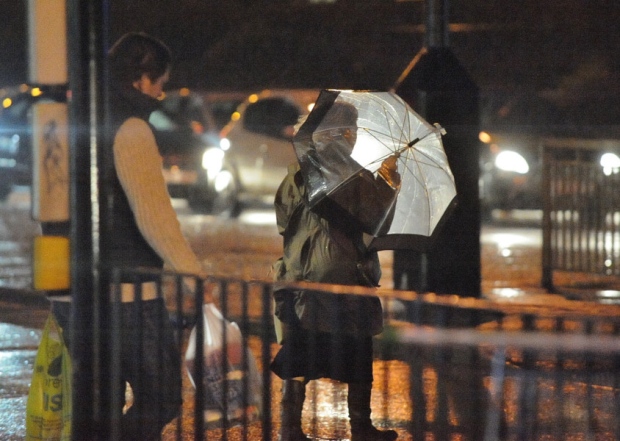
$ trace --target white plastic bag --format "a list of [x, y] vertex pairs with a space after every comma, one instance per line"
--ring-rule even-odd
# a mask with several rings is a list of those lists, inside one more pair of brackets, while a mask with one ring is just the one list
[[[242, 343], [242, 336], [238, 325], [225, 319], [214, 304], [208, 303], [203, 306], [204, 334], [203, 351], [204, 349], [203, 382], [205, 394], [205, 405], [204, 416], [206, 422], [213, 423], [222, 419], [225, 401], [227, 409], [227, 420], [232, 423], [241, 421], [245, 411], [249, 421], [259, 417], [261, 410], [262, 383], [254, 357], [249, 348], [243, 348]], [[190, 379], [195, 388], [196, 380], [194, 371], [196, 352], [196, 327], [191, 332], [185, 356], [185, 363]], [[227, 356], [223, 364], [223, 326], [226, 326]], [[247, 378], [247, 409], [243, 409], [244, 378]], [[244, 349], [247, 359], [247, 370], [243, 371], [243, 357]], [[224, 385], [225, 381], [227, 385], [226, 396], [224, 396]]]

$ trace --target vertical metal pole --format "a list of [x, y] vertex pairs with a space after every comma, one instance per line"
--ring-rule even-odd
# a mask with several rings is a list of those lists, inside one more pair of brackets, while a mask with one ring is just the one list
[[427, 0], [426, 5], [427, 10], [426, 15], [426, 43], [428, 47], [435, 47], [444, 48], [449, 46], [449, 45], [448, 0]]
[[223, 402], [222, 410], [223, 416], [222, 421], [223, 441], [227, 441], [227, 431], [229, 427], [228, 415], [229, 410], [228, 408], [229, 404], [228, 400], [230, 383], [226, 380], [228, 371], [229, 361], [228, 357], [229, 353], [228, 347], [229, 345], [228, 328], [226, 324], [226, 318], [228, 315], [228, 281], [222, 280], [219, 284], [219, 290], [223, 295], [220, 296], [220, 304], [222, 311], [221, 311], [224, 318], [222, 322], [222, 356], [220, 369], [224, 377], [222, 390]]
[[204, 339], [205, 334], [204, 309], [204, 279], [197, 279], [196, 282], [194, 295], [195, 301], [195, 328], [196, 330], [194, 370], [195, 398], [194, 421], [194, 440], [201, 441], [204, 439], [204, 415], [206, 391], [204, 381], [205, 376]]
[[[615, 436], [615, 439], [620, 439], [620, 394], [616, 393], [614, 395], [614, 402], [612, 408], [614, 410], [613, 415], [613, 432]], [[613, 355], [613, 386], [614, 390], [620, 390], [620, 355], [617, 351]], [[614, 322], [613, 336], [620, 336], [620, 324]]]
[[82, 60], [88, 59], [87, 39], [82, 29], [84, 18], [83, 6], [76, 0], [69, 0], [67, 4], [68, 24], [68, 33], [73, 36], [69, 41], [69, 88], [72, 98], [69, 110], [70, 132], [70, 188], [71, 218], [70, 240], [72, 247], [71, 253], [72, 305], [72, 331], [81, 337], [74, 339], [73, 357], [74, 369], [73, 382], [73, 409], [72, 440], [86, 439], [94, 424], [94, 384], [92, 351], [93, 335], [90, 324], [94, 313], [92, 300], [89, 296], [94, 292], [90, 194], [90, 155], [88, 130], [77, 130], [88, 126], [88, 94], [87, 67]]
[[[176, 305], [176, 315], [177, 319], [175, 329], [175, 340], [178, 348], [182, 348], [184, 339], [184, 311], [183, 306], [184, 302], [183, 295], [185, 288], [182, 277], [177, 275], [173, 278], [175, 289], [174, 289]], [[184, 417], [183, 406], [181, 406], [180, 412], [176, 424], [176, 434], [177, 432], [176, 440], [178, 441], [181, 439], [182, 431], [182, 424]], [[183, 370], [185, 367], [185, 359], [183, 356], [179, 363], [179, 369]], [[169, 278], [165, 276], [159, 288], [161, 290], [165, 284], [165, 280]]]
[[426, 398], [424, 391], [424, 355], [428, 352], [426, 348], [422, 348], [418, 345], [414, 345], [405, 353], [409, 353], [408, 362], [410, 370], [410, 375], [409, 379], [410, 385], [410, 397], [412, 405], [412, 410], [410, 430], [414, 440], [418, 440], [425, 439], [425, 433], [428, 427], [426, 417], [427, 413]]
[[491, 361], [491, 374], [490, 378], [491, 382], [489, 405], [487, 409], [484, 433], [484, 441], [491, 441], [500, 439], [501, 431], [503, 408], [503, 395], [505, 379], [506, 348], [501, 346], [494, 349]]
[[110, 140], [106, 129], [109, 125], [109, 82], [107, 77], [106, 60], [110, 42], [109, 34], [110, 28], [110, 0], [89, 0], [90, 6], [88, 13], [89, 60], [90, 120], [91, 179], [92, 233], [94, 240], [94, 272], [96, 276], [95, 307], [95, 360], [99, 375], [96, 384], [99, 393], [98, 416], [101, 426], [101, 439], [111, 439], [112, 422], [118, 417], [118, 413], [122, 408], [118, 401], [118, 396], [124, 397], [125, 383], [110, 385], [112, 368], [110, 333], [110, 316], [112, 312], [110, 301], [111, 273], [100, 268], [110, 268], [109, 247], [105, 239], [113, 234], [110, 215], [107, 209], [112, 187], [109, 181], [110, 171], [113, 167], [113, 159], [103, 147]]
[[541, 284], [549, 293], [554, 291], [553, 281], [551, 231], [552, 233], [551, 204], [551, 169], [552, 155], [550, 149], [543, 143], [541, 147], [543, 161], [542, 166], [542, 190], [543, 206], [542, 229], [542, 279]]
[[69, 60], [69, 87], [71, 94], [69, 113], [70, 127], [70, 200], [72, 208], [70, 218], [71, 261], [72, 329], [75, 334], [74, 363], [73, 414], [72, 440], [108, 439], [105, 424], [110, 421], [105, 403], [109, 375], [100, 369], [101, 353], [100, 312], [102, 308], [101, 300], [110, 290], [101, 288], [101, 280], [98, 273], [99, 251], [99, 228], [98, 173], [97, 154], [100, 134], [98, 122], [102, 82], [102, 32], [107, 2], [103, 0], [67, 0], [67, 12]]
[[[554, 375], [555, 384], [554, 385], [554, 393], [556, 422], [554, 426], [554, 433], [557, 439], [562, 439], [567, 423], [564, 410], [564, 392], [566, 372], [565, 371], [565, 359], [567, 358], [565, 352], [561, 350], [557, 350], [556, 355], [556, 363]], [[565, 330], [564, 318], [560, 317], [556, 317], [554, 331], [561, 335]]]
[[262, 420], [262, 439], [267, 440], [272, 439], [272, 423], [271, 400], [272, 392], [271, 373], [269, 367], [271, 360], [271, 328], [273, 321], [271, 311], [273, 286], [269, 284], [262, 284], [262, 306], [261, 323], [263, 331], [261, 337], [261, 360], [263, 368], [263, 375], [262, 379], [263, 383], [262, 406], [263, 415]]
[[[67, 133], [68, 127], [66, 112], [67, 103], [53, 103], [35, 102], [33, 106], [32, 119], [32, 159], [31, 212], [33, 218], [41, 223], [43, 236], [67, 236], [69, 216], [69, 161]], [[34, 86], [66, 86], [68, 73], [67, 60], [67, 40], [66, 5], [65, 0], [28, 0], [28, 49], [29, 54], [28, 67], [28, 82]], [[38, 287], [38, 263], [42, 257], [34, 253], [34, 285], [36, 289], [42, 289], [59, 291], [59, 295], [67, 295], [68, 283], [61, 283], [57, 286]], [[55, 249], [54, 257], [56, 265], [63, 258], [61, 253]], [[51, 156], [55, 160], [47, 162]]]
[[[253, 391], [250, 390], [250, 382], [249, 357], [253, 356], [249, 349], [249, 344], [248, 340], [249, 332], [249, 318], [248, 314], [249, 300], [249, 291], [247, 283], [244, 283], [240, 285], [241, 291], [242, 312], [241, 325], [243, 355], [242, 362], [242, 368], [244, 373], [243, 378], [243, 408], [247, 410], [250, 403], [250, 394], [252, 394], [252, 400], [254, 397]], [[248, 441], [249, 435], [249, 423], [248, 412], [244, 412], [242, 418], [243, 433], [242, 434], [242, 441]]]
[[[121, 376], [122, 363], [121, 358], [123, 339], [122, 330], [123, 324], [120, 281], [121, 279], [121, 274], [120, 270], [116, 270], [112, 277], [112, 281], [113, 287], [111, 291], [111, 311], [112, 311], [110, 323], [111, 332], [110, 343], [111, 348], [110, 353], [110, 369], [111, 393], [113, 397], [124, 397], [125, 391], [124, 383]], [[122, 399], [113, 400], [112, 405], [112, 416], [110, 420], [109, 431], [110, 439], [115, 440], [120, 439], [121, 431]]]

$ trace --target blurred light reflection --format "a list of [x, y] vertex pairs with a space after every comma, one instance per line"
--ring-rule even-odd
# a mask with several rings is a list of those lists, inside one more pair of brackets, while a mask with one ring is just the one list
[[275, 213], [270, 211], [248, 210], [242, 213], [240, 217], [240, 223], [244, 224], [259, 225], [276, 225]]
[[505, 249], [501, 249], [500, 254], [504, 257], [510, 257], [512, 254], [512, 250], [511, 250], [507, 248], [503, 248]]
[[494, 288], [491, 293], [495, 296], [507, 299], [520, 297], [524, 295], [524, 294], [523, 290], [514, 288]]

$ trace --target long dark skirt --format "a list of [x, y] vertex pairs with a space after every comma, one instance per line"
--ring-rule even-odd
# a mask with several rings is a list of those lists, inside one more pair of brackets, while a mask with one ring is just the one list
[[344, 383], [359, 382], [373, 382], [372, 365], [373, 359], [372, 336], [356, 337], [345, 334], [335, 334], [310, 331], [303, 329], [297, 325], [288, 325], [285, 331], [281, 349], [276, 355], [271, 365], [271, 370], [282, 379], [289, 379], [299, 377], [304, 377], [306, 381], [322, 378], [330, 378]]

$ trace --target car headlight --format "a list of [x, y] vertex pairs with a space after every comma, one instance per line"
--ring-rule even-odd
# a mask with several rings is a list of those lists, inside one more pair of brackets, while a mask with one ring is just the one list
[[0, 136], [0, 150], [7, 153], [11, 155], [15, 155], [19, 148], [20, 136], [16, 134], [11, 135], [13, 136]]
[[208, 179], [212, 180], [219, 174], [223, 167], [224, 162], [225, 152], [218, 148], [213, 147], [205, 150], [202, 157], [202, 168], [206, 171]]
[[229, 171], [224, 170], [215, 177], [214, 184], [214, 189], [219, 193], [225, 190], [230, 186], [233, 181], [233, 176]]
[[17, 165], [17, 163], [15, 159], [9, 158], [0, 158], [0, 168], [6, 168], [4, 169], [15, 168]]
[[516, 152], [507, 150], [501, 152], [496, 156], [495, 161], [495, 166], [500, 170], [508, 172], [512, 172], [520, 174], [525, 174], [529, 172], [529, 166], [527, 162], [524, 157], [520, 154]]
[[227, 151], [230, 147], [231, 144], [229, 139], [224, 137], [223, 139], [222, 137], [219, 143], [222, 150]]
[[603, 169], [603, 171], [606, 176], [610, 176], [612, 174], [617, 174], [620, 170], [620, 158], [617, 154], [613, 153], [606, 153], [601, 156], [600, 164]]

